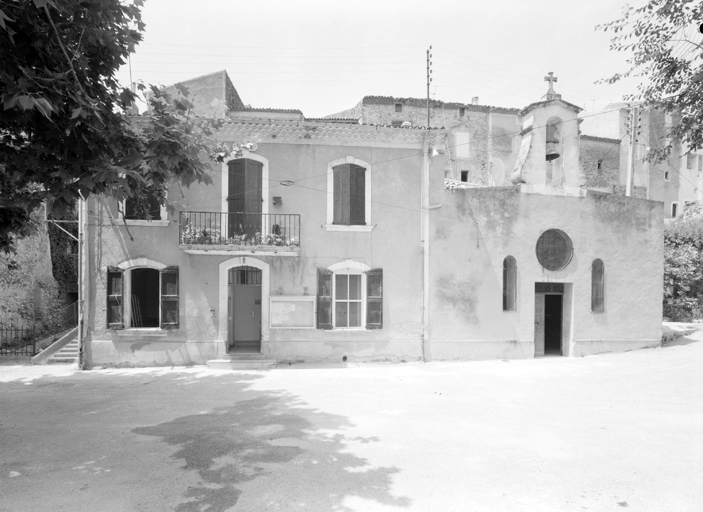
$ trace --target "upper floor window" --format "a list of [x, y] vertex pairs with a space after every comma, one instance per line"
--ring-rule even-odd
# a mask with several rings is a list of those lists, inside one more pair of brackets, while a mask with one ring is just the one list
[[334, 167], [334, 214], [333, 223], [344, 225], [365, 225], [365, 168], [354, 164], [345, 164]]
[[161, 214], [161, 205], [158, 199], [154, 194], [150, 194], [146, 199], [147, 204], [145, 211], [139, 211], [138, 206], [138, 202], [136, 198], [132, 197], [127, 198], [124, 203], [124, 218], [128, 220], [163, 220]]
[[400, 103], [395, 103], [395, 112], [402, 112], [403, 105]]
[[604, 266], [603, 261], [599, 259], [595, 259], [592, 264], [592, 301], [591, 308], [593, 312], [604, 312]]
[[348, 157], [328, 163], [328, 169], [327, 222], [326, 229], [333, 231], [370, 231], [373, 227], [370, 222], [371, 210], [370, 194], [371, 190], [371, 173], [369, 164], [353, 157]]
[[148, 191], [148, 195], [143, 198], [145, 203], [145, 208], [139, 208], [139, 201], [133, 197], [128, 197], [120, 204], [118, 209], [120, 218], [125, 220], [127, 224], [131, 225], [150, 226], [165, 226], [169, 224], [166, 207], [160, 203], [158, 198], [155, 194]]

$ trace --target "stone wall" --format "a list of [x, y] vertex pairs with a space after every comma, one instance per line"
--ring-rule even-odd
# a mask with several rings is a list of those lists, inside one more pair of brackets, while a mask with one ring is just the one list
[[0, 253], [0, 328], [12, 325], [19, 327], [30, 327], [35, 324], [38, 330], [49, 329], [54, 321], [54, 317], [61, 304], [58, 295], [58, 286], [52, 275], [51, 259], [44, 208], [32, 216], [33, 222], [38, 226], [35, 234], [16, 241], [16, 252], [11, 254]]
[[581, 135], [580, 140], [580, 154], [579, 163], [583, 188], [593, 189], [610, 192], [615, 192], [620, 185], [620, 140], [615, 139], [603, 138]]

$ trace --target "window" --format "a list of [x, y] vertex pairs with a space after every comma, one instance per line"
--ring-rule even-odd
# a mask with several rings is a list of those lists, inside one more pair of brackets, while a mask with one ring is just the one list
[[687, 155], [687, 169], [691, 169], [693, 168], [695, 164], [694, 164], [696, 156], [695, 154], [689, 153]]
[[161, 205], [158, 199], [154, 194], [150, 194], [147, 200], [147, 210], [149, 218], [143, 213], [137, 212], [137, 199], [132, 197], [126, 199], [124, 203], [124, 218], [128, 220], [166, 220], [161, 215]]
[[602, 160], [598, 160], [597, 163], [597, 170], [601, 170], [602, 168], [602, 162], [603, 164]]
[[383, 274], [382, 269], [361, 270], [362, 265], [358, 264], [345, 268], [341, 268], [337, 271], [330, 269], [318, 269], [318, 301], [317, 328], [322, 329], [382, 329], [383, 320]]
[[604, 312], [604, 266], [603, 261], [599, 259], [595, 259], [592, 264], [592, 287], [591, 308], [592, 312]]
[[404, 122], [401, 120], [394, 120], [391, 122], [391, 126], [394, 127], [402, 127]]
[[503, 262], [503, 311], [516, 311], [516, 298], [517, 276], [517, 272], [516, 261], [514, 257], [508, 255]]
[[664, 173], [664, 177], [665, 181], [669, 181], [669, 171], [665, 171]]
[[459, 115], [460, 117], [464, 117], [465, 115], [465, 109], [464, 107], [460, 107], [459, 110]]
[[160, 269], [145, 267], [140, 267], [125, 269], [109, 266], [107, 274], [107, 323], [109, 329], [138, 328], [159, 328], [166, 329], [179, 328], [179, 278], [178, 267], [165, 267]]
[[354, 164], [344, 164], [339, 166], [334, 167], [334, 216], [333, 223], [343, 225], [365, 225], [365, 168]]
[[675, 202], [673, 202], [671, 206], [671, 217], [674, 218], [677, 216], [677, 208], [678, 204]]
[[403, 105], [400, 103], [395, 103], [395, 112], [402, 112]]
[[571, 260], [573, 253], [573, 246], [571, 240], [567, 234], [560, 230], [556, 229], [551, 229], [546, 231], [540, 236], [536, 245], [536, 254], [539, 262], [545, 269], [553, 271], [561, 270], [568, 265]]
[[461, 170], [461, 181], [464, 182], [468, 182], [468, 177], [469, 171], [467, 170]]

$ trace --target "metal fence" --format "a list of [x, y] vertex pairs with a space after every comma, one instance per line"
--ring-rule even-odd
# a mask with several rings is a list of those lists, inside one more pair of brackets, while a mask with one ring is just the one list
[[300, 214], [292, 214], [229, 213], [213, 212], [181, 211], [180, 216], [179, 244], [216, 245], [300, 247]]
[[36, 355], [36, 335], [34, 327], [24, 328], [26, 327], [10, 327], [8, 328], [0, 328], [0, 356], [6, 355], [17, 356], [32, 356]]

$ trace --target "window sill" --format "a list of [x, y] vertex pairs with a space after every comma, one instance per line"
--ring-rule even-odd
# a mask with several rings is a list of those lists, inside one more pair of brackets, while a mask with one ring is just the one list
[[168, 220], [144, 220], [130, 219], [126, 220], [120, 219], [117, 223], [126, 223], [127, 226], [136, 226], [159, 227], [165, 227], [169, 225], [170, 221]]
[[125, 329], [117, 330], [116, 334], [121, 337], [164, 337], [168, 335], [168, 331], [157, 328], [129, 328]]
[[374, 229], [375, 225], [344, 225], [330, 224], [326, 224], [324, 228], [328, 231], [335, 231], [358, 232], [370, 232]]

